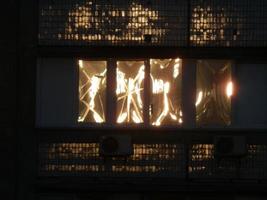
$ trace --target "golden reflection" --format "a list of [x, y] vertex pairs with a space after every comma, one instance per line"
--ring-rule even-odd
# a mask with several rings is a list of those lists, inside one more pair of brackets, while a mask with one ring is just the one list
[[163, 124], [182, 124], [182, 115], [180, 103], [181, 101], [181, 76], [179, 76], [181, 73], [181, 61], [178, 57], [177, 59], [151, 59], [150, 62], [151, 67], [151, 71], [150, 78], [151, 76], [152, 89], [150, 109], [150, 118], [151, 124], [155, 126], [159, 126]]
[[190, 26], [190, 41], [192, 44], [197, 46], [208, 45], [230, 46], [238, 40], [241, 34], [243, 23], [243, 19], [238, 12], [237, 16], [234, 12], [238, 10], [232, 10], [230, 11], [226, 8], [222, 6], [215, 6], [218, 4], [210, 5], [204, 1], [203, 5], [197, 5], [192, 8], [192, 13]]
[[105, 103], [106, 81], [106, 61], [88, 61], [78, 60], [79, 70], [79, 113], [78, 122], [92, 122], [101, 123], [105, 122]]
[[157, 10], [154, 10], [136, 2], [129, 4], [127, 9], [121, 10], [122, 8], [118, 6], [118, 8], [112, 6], [112, 11], [110, 4], [97, 4], [89, 0], [87, 0], [81, 5], [76, 5], [75, 8], [71, 9], [68, 14], [68, 19], [65, 25], [65, 29], [63, 34], [58, 34], [58, 39], [71, 40], [79, 40], [91, 42], [102, 41], [112, 43], [124, 43], [122, 42], [131, 40], [139, 43], [144, 41], [144, 35], [157, 35], [157, 37], [153, 38], [151, 42], [157, 42], [164, 36], [167, 29], [159, 28], [157, 22], [159, 19], [159, 14]]
[[191, 173], [202, 172], [209, 169], [209, 162], [214, 160], [214, 145], [212, 144], [193, 144], [191, 148], [191, 157], [190, 164], [188, 168], [189, 172]]
[[201, 103], [203, 96], [203, 91], [199, 91], [195, 105], [197, 106]]
[[231, 80], [231, 71], [232, 65], [230, 61], [224, 60], [199, 60], [197, 63], [197, 83], [196, 109], [196, 119], [198, 125], [229, 125], [231, 122], [231, 97], [233, 93], [233, 83]]
[[117, 98], [117, 123], [121, 123], [125, 122], [142, 123], [143, 121], [143, 92], [144, 88], [143, 84], [145, 67], [143, 61], [117, 61], [117, 86], [116, 90]]
[[[134, 144], [134, 155], [129, 157], [130, 164], [120, 157], [114, 157], [107, 161], [103, 162], [103, 158], [99, 155], [99, 143], [53, 143], [51, 144], [42, 144], [40, 149], [44, 159], [42, 161], [40, 170], [44, 172], [99, 172], [97, 173], [106, 172], [120, 172], [143, 173], [151, 173], [168, 171], [169, 172], [175, 172], [177, 163], [179, 160], [179, 156], [183, 151], [181, 146], [177, 144]], [[77, 163], [77, 159], [83, 162], [81, 163]]]

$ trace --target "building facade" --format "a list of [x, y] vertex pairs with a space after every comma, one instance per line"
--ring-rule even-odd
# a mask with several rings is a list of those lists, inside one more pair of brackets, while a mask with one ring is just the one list
[[267, 177], [267, 138], [265, 134], [267, 126], [267, 62], [265, 53], [267, 44], [267, 3], [263, 0], [206, 0], [107, 0], [43, 0], [22, 2], [18, 0], [14, 0], [6, 3], [2, 13], [3, 25], [0, 42], [2, 60], [0, 79], [0, 86], [2, 90], [0, 119], [2, 156], [3, 160], [1, 167], [1, 184], [4, 195], [11, 199], [69, 200], [112, 199], [264, 199]]

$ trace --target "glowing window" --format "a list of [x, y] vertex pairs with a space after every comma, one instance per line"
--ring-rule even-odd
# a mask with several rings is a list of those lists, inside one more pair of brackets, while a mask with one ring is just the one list
[[106, 65], [107, 65], [105, 61], [90, 61], [78, 60], [79, 70], [79, 113], [78, 122], [90, 122], [101, 123], [105, 122], [106, 98]]
[[198, 125], [230, 125], [231, 121], [231, 97], [233, 93], [233, 85], [231, 77], [231, 71], [232, 65], [230, 61], [218, 60], [199, 60], [197, 63], [197, 80], [196, 107], [196, 120]]
[[151, 59], [150, 62], [151, 69], [150, 67], [151, 88], [152, 90], [150, 100], [151, 100], [150, 109], [150, 124], [157, 126], [163, 125], [176, 124], [182, 124], [181, 97], [181, 73], [182, 65], [181, 61], [178, 57], [177, 59]]
[[116, 90], [117, 100], [117, 116], [116, 114], [117, 123], [143, 123], [143, 102], [144, 84], [145, 70], [145, 66], [143, 61], [117, 61], [117, 69], [116, 78], [117, 86]]

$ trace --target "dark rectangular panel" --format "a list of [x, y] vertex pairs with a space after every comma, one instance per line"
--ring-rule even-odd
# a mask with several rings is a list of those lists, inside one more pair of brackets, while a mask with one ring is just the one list
[[266, 95], [267, 87], [267, 68], [266, 64], [238, 64], [236, 70], [238, 85], [238, 89], [236, 95], [237, 95], [236, 100], [236, 122], [239, 127], [254, 128], [266, 128], [267, 122], [267, 93]]
[[78, 113], [77, 111], [78, 107], [78, 93], [75, 92], [78, 90], [78, 63], [75, 64], [74, 60], [70, 59], [59, 59], [48, 58], [46, 59], [39, 59], [37, 74], [37, 92], [36, 125], [43, 127], [68, 127], [73, 126], [76, 124]]

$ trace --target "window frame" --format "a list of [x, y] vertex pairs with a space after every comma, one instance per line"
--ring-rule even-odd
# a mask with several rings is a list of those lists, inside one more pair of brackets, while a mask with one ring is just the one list
[[[211, 129], [227, 129], [238, 128], [238, 125], [234, 124], [235, 102], [234, 98], [232, 96], [231, 105], [231, 122], [230, 126], [214, 125], [197, 126], [196, 121], [196, 110], [195, 106], [196, 94], [196, 63], [198, 59], [194, 58], [190, 59], [181, 56], [163, 57], [150, 56], [142, 57], [135, 56], [137, 57], [128, 56], [107, 58], [109, 57], [84, 57], [70, 56], [66, 57], [59, 57], [63, 59], [71, 59], [75, 69], [75, 82], [77, 90], [74, 92], [77, 99], [74, 110], [75, 116], [73, 117], [75, 120], [72, 124], [64, 126], [60, 125], [43, 125], [39, 122], [37, 117], [36, 128], [63, 128], [86, 129], [128, 129], [139, 130], [137, 129], [146, 130], [176, 130]], [[113, 115], [116, 111], [116, 68], [116, 61], [144, 61], [145, 65], [146, 76], [149, 76], [150, 72], [150, 59], [174, 59], [176, 58], [181, 58], [182, 67], [181, 98], [181, 109], [183, 113], [183, 123], [180, 125], [165, 124], [158, 126], [154, 126], [149, 123], [149, 111], [150, 95], [144, 95], [146, 104], [147, 114], [148, 115], [146, 119], [144, 117], [144, 123], [136, 124], [133, 123], [117, 124], [115, 115]], [[78, 123], [79, 107], [79, 94], [78, 90], [79, 84], [79, 79], [78, 60], [95, 61], [106, 61], [107, 65], [107, 76], [106, 111], [106, 123], [96, 123], [92, 122]], [[224, 59], [232, 62], [232, 80], [234, 84], [236, 83], [235, 76], [235, 61], [232, 59]], [[150, 81], [148, 77], [146, 77], [147, 84], [144, 85], [150, 89]], [[47, 57], [39, 57], [40, 60], [50, 58], [51, 56]], [[38, 101], [38, 92], [37, 90], [37, 99]], [[41, 115], [38, 112], [36, 116]], [[39, 104], [37, 100], [37, 106], [39, 106]], [[211, 58], [212, 60], [217, 60], [215, 59]], [[223, 59], [216, 59], [221, 60]]]

